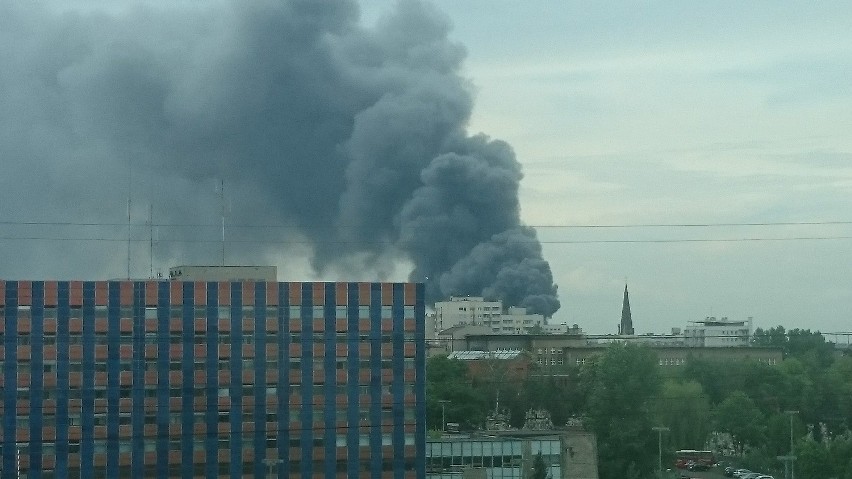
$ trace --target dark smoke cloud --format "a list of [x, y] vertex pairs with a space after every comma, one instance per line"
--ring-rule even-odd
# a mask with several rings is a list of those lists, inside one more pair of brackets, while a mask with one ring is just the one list
[[[103, 11], [97, 5], [62, 11], [0, 0], [0, 154], [4, 169], [0, 184], [7, 239], [0, 242], [0, 273], [6, 277], [123, 277], [126, 199], [130, 190], [134, 223], [142, 223], [150, 203], [158, 226], [157, 260], [217, 264], [217, 218], [222, 207], [212, 186], [220, 179], [225, 181], [228, 217], [233, 224], [228, 262], [261, 262], [265, 257], [309, 254], [316, 272], [347, 270], [375, 276], [385, 265], [405, 260], [413, 264], [412, 279], [426, 281], [431, 301], [451, 295], [480, 294], [548, 315], [559, 309], [555, 285], [534, 231], [521, 223], [517, 189], [523, 173], [508, 144], [466, 132], [473, 104], [471, 86], [460, 75], [464, 48], [448, 40], [449, 21], [428, 4], [405, 0], [374, 26], [361, 25], [356, 2], [339, 0], [245, 1], [188, 3], [180, 7], [144, 3]], [[135, 270], [143, 262], [144, 226], [133, 226]], [[87, 223], [95, 225], [21, 225], [32, 221]], [[258, 228], [283, 223], [287, 228]]]

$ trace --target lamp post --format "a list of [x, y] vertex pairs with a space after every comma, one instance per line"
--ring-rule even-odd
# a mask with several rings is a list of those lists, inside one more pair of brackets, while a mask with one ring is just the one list
[[268, 466], [269, 470], [268, 475], [273, 478], [276, 477], [276, 476], [273, 471], [274, 466], [279, 464], [283, 464], [283, 459], [264, 459], [264, 463]]
[[794, 469], [794, 465], [795, 457], [793, 453], [794, 451], [793, 428], [793, 416], [799, 413], [797, 412], [799, 411], [789, 410], [784, 412], [790, 416], [790, 452], [789, 456], [790, 464], [790, 479], [795, 479]]
[[655, 426], [651, 429], [658, 432], [658, 473], [659, 477], [662, 477], [662, 461], [661, 457], [662, 445], [662, 433], [671, 431], [668, 427], [660, 426]]
[[442, 414], [442, 424], [441, 431], [444, 432], [446, 431], [446, 421], [445, 408], [446, 404], [450, 403], [450, 401], [445, 399], [442, 399], [437, 401], [441, 404]]
[[790, 416], [790, 451], [789, 455], [777, 456], [777, 459], [783, 461], [785, 466], [785, 479], [794, 479], [794, 462], [796, 457], [793, 453], [794, 442], [793, 441], [793, 416], [799, 412], [797, 411], [789, 410], [784, 412]]

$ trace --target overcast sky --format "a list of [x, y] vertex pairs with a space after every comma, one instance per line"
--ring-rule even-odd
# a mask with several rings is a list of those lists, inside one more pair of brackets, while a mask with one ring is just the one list
[[[510, 142], [524, 168], [521, 193], [522, 219], [533, 225], [620, 225], [843, 222], [852, 220], [852, 5], [848, 2], [684, 2], [680, 1], [620, 2], [437, 0], [435, 4], [452, 18], [452, 36], [468, 49], [465, 73], [478, 88], [471, 128]], [[643, 227], [607, 229], [577, 228], [539, 228], [546, 259], [551, 263], [563, 306], [554, 319], [577, 324], [591, 332], [616, 332], [624, 281], [628, 283], [636, 332], [663, 332], [709, 316], [745, 319], [752, 316], [756, 326], [852, 331], [852, 224], [821, 224], [800, 226]], [[776, 239], [802, 237], [843, 239], [773, 241], [617, 243], [612, 241]], [[365, 12], [369, 16], [393, 2], [370, 2]]]
[[[488, 0], [432, 0], [438, 12], [408, 14], [407, 18], [431, 19], [374, 36], [335, 32], [344, 47], [412, 34], [422, 42], [453, 91], [455, 62], [462, 58], [458, 73], [472, 84], [474, 102], [467, 122], [465, 97], [452, 98], [471, 136], [481, 132], [512, 145], [523, 172], [520, 191], [520, 221], [536, 228], [562, 302], [553, 322], [576, 323], [590, 333], [616, 332], [624, 285], [629, 285], [634, 325], [638, 333], [663, 332], [709, 316], [754, 320], [755, 326], [820, 329], [825, 332], [852, 331], [852, 86], [852, 5], [848, 2], [592, 2]], [[121, 237], [127, 184], [132, 181], [134, 223], [145, 223], [149, 205], [160, 218], [176, 209], [210, 227], [204, 244], [182, 250], [155, 243], [154, 270], [182, 263], [215, 263], [218, 255], [216, 224], [221, 206], [214, 186], [222, 171], [187, 174], [208, 159], [209, 152], [161, 127], [161, 118], [178, 119], [200, 131], [191, 141], [215, 141], [216, 124], [198, 123], [193, 115], [210, 106], [192, 98], [213, 92], [215, 108], [256, 121], [265, 113], [265, 84], [240, 86], [240, 98], [230, 98], [227, 71], [239, 56], [220, 61], [229, 37], [244, 40], [246, 18], [219, 14], [239, 2], [147, 2], [143, 15], [131, 2], [55, 1], [32, 17], [0, 0], [0, 38], [7, 38], [4, 61], [18, 68], [0, 72], [5, 89], [0, 144], [7, 170], [0, 194], [6, 226], [0, 277], [68, 278], [80, 271], [96, 277], [124, 277], [124, 246], [119, 242], [89, 241], [84, 245], [38, 240], [24, 244], [22, 237]], [[402, 252], [353, 251], [348, 259], [327, 265], [303, 245], [329, 234], [340, 236], [339, 223], [297, 224], [309, 241], [288, 243], [287, 254], [231, 252], [236, 261], [277, 263], [281, 280], [405, 279], [412, 268]], [[374, 84], [398, 82], [404, 92], [422, 90], [415, 64], [359, 78], [359, 85], [322, 83], [323, 71], [345, 71], [336, 58], [310, 70], [308, 84], [327, 96], [344, 93], [328, 107], [328, 113], [358, 111], [372, 100]], [[369, 33], [396, 7], [392, 0], [362, 0], [358, 23]], [[136, 227], [131, 276], [148, 276], [150, 258], [144, 226]], [[115, 225], [110, 229], [51, 230], [51, 225], [23, 228], [20, 222], [56, 222], [67, 218]], [[67, 56], [84, 58], [43, 84], [30, 82]], [[228, 211], [250, 211], [280, 192], [260, 187], [261, 195], [242, 205], [226, 205]], [[163, 111], [138, 112], [144, 95], [156, 95], [169, 92]], [[231, 193], [255, 198], [242, 169], [236, 167]], [[150, 159], [165, 145], [178, 148], [186, 165]], [[113, 155], [116, 139], [129, 138], [117, 160], [104, 166], [95, 159]], [[126, 130], [105, 122], [104, 118], [126, 114], [133, 119]], [[448, 22], [451, 48], [440, 42], [441, 28], [415, 28]], [[109, 97], [127, 99], [132, 112], [113, 111]], [[346, 23], [347, 13], [333, 12], [331, 31]], [[298, 214], [285, 211], [267, 221], [299, 220]], [[148, 164], [128, 179], [130, 159]], [[132, 82], [134, 95], [105, 89]], [[206, 82], [205, 75], [225, 72], [222, 82]], [[153, 234], [161, 240], [170, 234], [164, 227]], [[42, 47], [52, 41], [63, 46], [59, 51]], [[263, 168], [257, 168], [258, 185], [266, 180]], [[99, 20], [100, 12], [125, 21]], [[367, 271], [365, 278], [352, 278], [352, 271]], [[234, 141], [251, 142], [256, 131]], [[330, 211], [347, 202], [345, 197], [328, 207]], [[174, 194], [182, 201], [156, 201]], [[55, 125], [57, 110], [68, 116]], [[304, 126], [310, 117], [289, 119]], [[119, 36], [118, 50], [107, 47]], [[344, 98], [348, 88], [360, 97]], [[252, 144], [251, 155], [265, 154]], [[62, 208], [79, 207], [73, 215]]]

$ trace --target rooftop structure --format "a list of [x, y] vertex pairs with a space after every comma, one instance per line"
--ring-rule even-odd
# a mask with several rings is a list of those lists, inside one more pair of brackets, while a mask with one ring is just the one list
[[169, 268], [169, 280], [190, 281], [260, 281], [273, 282], [277, 281], [277, 267], [273, 266], [209, 266], [186, 265]]
[[725, 317], [720, 318], [708, 317], [704, 320], [691, 322], [684, 330], [684, 345], [694, 347], [716, 347], [749, 346], [752, 334], [752, 318], [742, 321], [732, 321]]

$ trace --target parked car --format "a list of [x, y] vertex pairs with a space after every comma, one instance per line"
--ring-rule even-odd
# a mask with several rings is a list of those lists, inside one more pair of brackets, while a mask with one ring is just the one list
[[736, 469], [730, 466], [729, 466], [724, 469], [724, 475], [727, 477], [733, 477], [733, 474]]
[[688, 463], [687, 468], [692, 471], [702, 471], [709, 470], [710, 466], [706, 464], [698, 462], [692, 462]]
[[746, 469], [736, 469], [733, 473], [733, 477], [739, 478], [744, 474], [746, 474], [752, 472]]

